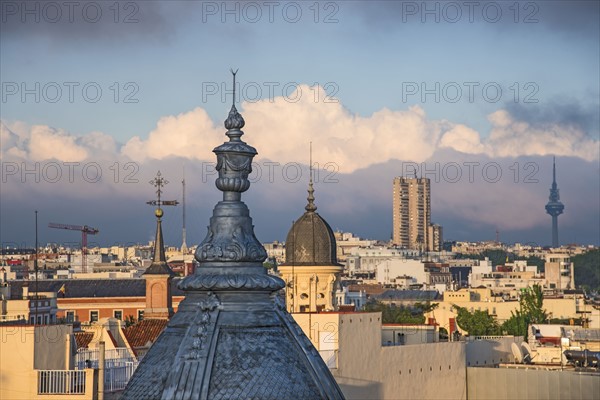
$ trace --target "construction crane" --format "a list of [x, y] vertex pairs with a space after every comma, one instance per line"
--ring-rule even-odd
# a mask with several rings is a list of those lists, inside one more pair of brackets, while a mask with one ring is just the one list
[[82, 237], [81, 243], [82, 261], [82, 272], [85, 273], [87, 272], [87, 261], [86, 257], [87, 253], [87, 235], [89, 234], [94, 235], [100, 232], [98, 229], [90, 227], [86, 225], [82, 226], [53, 223], [49, 223], [49, 228], [61, 229], [81, 231]]

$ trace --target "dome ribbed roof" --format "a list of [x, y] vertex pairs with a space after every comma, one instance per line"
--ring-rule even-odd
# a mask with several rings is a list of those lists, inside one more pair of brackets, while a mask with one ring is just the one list
[[337, 265], [336, 242], [333, 232], [329, 224], [317, 213], [313, 211], [307, 211], [294, 223], [287, 236], [286, 243], [286, 261], [284, 265], [304, 265], [308, 266], [313, 265], [318, 266]]

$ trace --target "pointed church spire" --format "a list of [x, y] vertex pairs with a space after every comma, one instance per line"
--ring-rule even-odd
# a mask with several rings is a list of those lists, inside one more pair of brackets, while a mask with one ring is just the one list
[[162, 188], [170, 182], [163, 178], [160, 171], [158, 171], [156, 177], [152, 180], [149, 183], [157, 188], [156, 192], [157, 196], [157, 200], [148, 201], [147, 204], [158, 206], [155, 210], [155, 215], [157, 219], [156, 236], [155, 235], [153, 261], [144, 274], [161, 274], [174, 275], [167, 263], [164, 248], [164, 243], [162, 231], [161, 220], [164, 213], [161, 207], [162, 205], [174, 206], [178, 204], [177, 200], [169, 201], [161, 200]]
[[307, 196], [308, 203], [305, 208], [305, 210], [309, 212], [313, 212], [317, 210], [317, 206], [314, 204], [315, 196], [314, 198], [313, 177], [312, 154], [312, 142], [310, 142], [310, 163], [309, 168], [310, 174], [308, 190], [308, 198]]
[[157, 221], [156, 236], [154, 244], [154, 250], [153, 263], [166, 263], [166, 258], [164, 250], [164, 242], [162, 234], [161, 219], [163, 213], [162, 209], [158, 208], [155, 211], [155, 216], [157, 217]]
[[185, 164], [183, 167], [182, 191], [182, 241], [181, 252], [185, 255], [188, 251], [186, 240], [186, 203], [185, 205], [186, 198], [186, 194], [185, 171]]

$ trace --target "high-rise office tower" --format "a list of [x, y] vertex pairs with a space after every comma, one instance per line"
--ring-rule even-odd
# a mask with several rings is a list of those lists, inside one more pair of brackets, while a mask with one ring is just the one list
[[555, 160], [553, 160], [553, 182], [550, 191], [549, 201], [545, 207], [546, 211], [552, 218], [552, 247], [555, 248], [559, 247], [558, 232], [558, 223], [557, 219], [559, 215], [563, 213], [564, 205], [560, 202], [559, 191], [556, 181], [556, 175]]
[[429, 243], [429, 234], [428, 230], [431, 223], [430, 190], [430, 180], [427, 178], [416, 178], [395, 177], [393, 184], [393, 235], [392, 240], [395, 245], [412, 249], [425, 251], [430, 249]]

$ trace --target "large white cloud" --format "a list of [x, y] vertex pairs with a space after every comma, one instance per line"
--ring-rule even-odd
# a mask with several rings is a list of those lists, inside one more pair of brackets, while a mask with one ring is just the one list
[[204, 109], [197, 108], [191, 111], [174, 116], [163, 117], [159, 120], [155, 129], [149, 134], [148, 139], [144, 140], [137, 136], [129, 140], [123, 147], [121, 151], [125, 155], [136, 161], [143, 161], [147, 159], [161, 159], [173, 156], [177, 156], [192, 159], [201, 159], [208, 160], [212, 158], [211, 150], [220, 142], [226, 139], [223, 135], [224, 129], [217, 130], [212, 121]]
[[[420, 107], [416, 106], [404, 111], [381, 110], [368, 117], [362, 117], [351, 113], [339, 103], [315, 102], [312, 94], [315, 89], [302, 85], [297, 89], [301, 92], [289, 96], [300, 99], [294, 103], [283, 97], [275, 98], [273, 102], [265, 101], [244, 104], [244, 115], [247, 122], [247, 132], [263, 157], [283, 162], [306, 162], [308, 158], [308, 142], [313, 142], [313, 159], [321, 165], [327, 162], [337, 163], [341, 172], [351, 172], [369, 165], [394, 159], [421, 161], [432, 155], [445, 122], [427, 120], [425, 113]], [[324, 99], [326, 94], [322, 88], [318, 88], [320, 94], [315, 98]]]
[[[578, 224], [595, 234], [587, 214], [597, 219], [597, 190], [588, 187], [590, 178], [574, 180], [573, 176], [597, 176], [597, 170], [589, 171], [590, 161], [597, 163], [599, 156], [599, 143], [575, 128], [553, 123], [533, 125], [519, 120], [508, 111], [500, 110], [488, 116], [492, 127], [488, 138], [466, 125], [429, 119], [419, 106], [400, 111], [383, 109], [369, 116], [357, 116], [338, 103], [314, 102], [314, 90], [302, 85], [298, 102], [289, 102], [293, 96], [242, 104], [239, 108], [246, 121], [244, 139], [258, 149], [257, 163], [269, 160], [280, 162], [272, 182], [267, 168], [262, 164], [262, 178], [244, 198], [254, 202], [252, 211], [267, 215], [278, 230], [277, 238], [288, 229], [292, 219], [303, 212], [306, 194], [308, 142], [313, 141], [313, 160], [322, 167], [327, 161], [337, 164], [334, 184], [326, 184], [323, 179], [329, 171], [321, 171], [315, 182], [319, 209], [336, 227], [354, 229], [358, 233], [381, 234], [382, 230], [391, 229], [391, 182], [394, 176], [401, 175], [406, 162], [424, 163], [430, 169], [439, 163], [443, 175], [443, 165], [451, 163], [462, 166], [463, 177], [456, 183], [441, 181], [432, 183], [432, 211], [438, 223], [441, 215], [453, 224], [446, 232], [449, 239], [464, 232], [492, 232], [497, 228], [503, 231], [545, 228], [549, 221], [544, 209], [551, 177], [551, 161], [543, 155], [558, 154], [561, 193], [568, 208], [568, 217], [561, 220]], [[220, 195], [213, 186], [215, 172], [205, 173], [205, 162], [214, 163], [212, 148], [227, 140], [222, 121], [214, 122], [201, 107], [177, 115], [163, 117], [146, 137], [133, 137], [120, 147], [108, 133], [96, 132], [78, 135], [47, 126], [30, 126], [22, 122], [0, 122], [0, 155], [3, 161], [20, 161], [12, 167], [31, 169], [31, 161], [52, 160], [79, 162], [73, 183], [67, 180], [67, 169], [63, 166], [63, 179], [56, 183], [36, 182], [18, 171], [8, 177], [9, 191], [3, 191], [2, 200], [18, 207], [27, 199], [59, 193], [70, 201], [77, 199], [119, 207], [123, 204], [141, 204], [153, 194], [148, 182], [159, 168], [173, 184], [168, 186], [166, 195], [177, 199], [181, 189], [176, 184], [185, 162], [190, 191], [190, 208], [205, 214], [199, 220], [206, 221], [212, 205]], [[304, 163], [301, 179], [291, 182], [282, 178], [283, 163]], [[487, 163], [501, 165], [502, 179], [493, 183], [481, 173]], [[103, 174], [101, 181], [93, 182], [82, 174], [85, 165], [97, 162]], [[474, 182], [468, 180], [466, 162], [477, 163]], [[537, 168], [533, 176], [538, 183], [526, 182], [531, 172], [530, 163]], [[204, 221], [198, 229], [200, 236], [205, 234]], [[567, 196], [578, 192], [576, 200]], [[320, 89], [320, 100], [326, 94]]]
[[[428, 119], [423, 109], [418, 106], [398, 111], [384, 109], [365, 117], [354, 114], [337, 102], [324, 102], [326, 95], [324, 89], [302, 85], [290, 96], [244, 103], [240, 108], [246, 122], [244, 138], [260, 151], [257, 160], [268, 159], [282, 163], [293, 162], [306, 163], [308, 158], [308, 143], [313, 141], [313, 160], [322, 166], [328, 162], [335, 163], [340, 172], [350, 172], [393, 159], [420, 162], [430, 158], [438, 149], [449, 148], [465, 154], [479, 154], [491, 157], [512, 157], [542, 155], [572, 156], [589, 161], [600, 159], [599, 141], [590, 138], [578, 128], [556, 124], [534, 125], [515, 119], [507, 110], [498, 110], [488, 116], [492, 128], [488, 138], [467, 126], [446, 121]], [[226, 139], [222, 122], [215, 123], [201, 107], [176, 115], [162, 117], [147, 138], [133, 137], [119, 149], [110, 135], [97, 132], [77, 137], [62, 130], [44, 126], [25, 127], [22, 123], [1, 124], [2, 155], [25, 156], [37, 161], [53, 158], [64, 161], [80, 161], [98, 154], [117, 157], [124, 156], [136, 161], [159, 160], [174, 157], [210, 161], [215, 160], [211, 150]]]
[[490, 156], [507, 157], [525, 155], [544, 155], [573, 156], [589, 161], [598, 160], [600, 152], [600, 141], [591, 139], [581, 130], [572, 126], [566, 126], [555, 124], [546, 124], [542, 126], [533, 126], [526, 122], [515, 120], [506, 110], [498, 110], [488, 116], [489, 121], [494, 125], [487, 141]]

